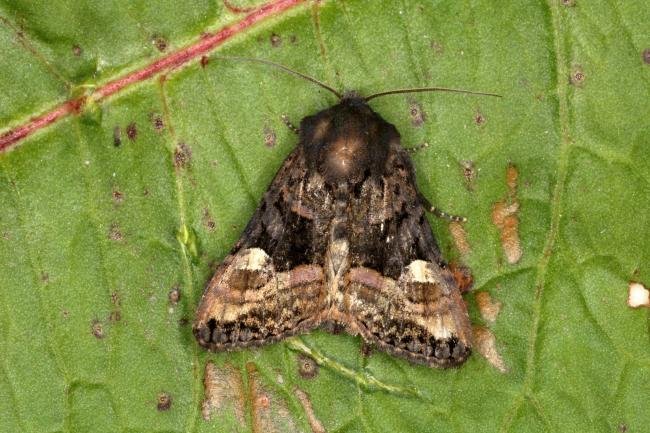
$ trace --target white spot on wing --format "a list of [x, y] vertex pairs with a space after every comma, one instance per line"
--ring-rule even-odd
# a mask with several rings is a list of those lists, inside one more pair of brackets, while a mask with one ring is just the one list
[[246, 252], [242, 257], [238, 267], [241, 269], [252, 270], [257, 270], [261, 269], [266, 266], [269, 259], [269, 257], [265, 252], [265, 251], [259, 248], [249, 248]]
[[431, 282], [435, 282], [435, 277], [431, 271], [428, 262], [421, 260], [415, 260], [409, 264], [407, 268], [409, 271], [414, 282], [422, 283]]

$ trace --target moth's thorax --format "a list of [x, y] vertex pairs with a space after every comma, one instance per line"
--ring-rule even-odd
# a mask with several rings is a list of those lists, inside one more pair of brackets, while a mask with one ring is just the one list
[[381, 176], [384, 172], [386, 159], [391, 141], [400, 139], [396, 128], [384, 120], [368, 106], [364, 99], [351, 94], [335, 105], [314, 115], [304, 118], [301, 124], [301, 145], [304, 149], [309, 168], [320, 173], [328, 184], [339, 184], [343, 182], [355, 184], [372, 175]]

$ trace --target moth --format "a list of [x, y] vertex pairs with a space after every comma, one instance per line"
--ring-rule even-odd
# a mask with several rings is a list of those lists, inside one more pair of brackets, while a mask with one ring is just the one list
[[280, 168], [239, 240], [208, 283], [197, 311], [193, 331], [199, 344], [213, 351], [233, 350], [270, 343], [320, 327], [332, 331], [344, 330], [391, 354], [434, 367], [456, 366], [464, 362], [471, 353], [472, 335], [468, 313], [459, 288], [442, 256], [426, 216], [427, 211], [449, 219], [457, 219], [431, 206], [417, 188], [414, 168], [407, 150], [400, 144], [400, 133], [369, 106], [370, 99], [388, 94], [438, 90], [477, 94], [483, 93], [441, 88], [402, 89], [379, 93], [364, 98], [357, 92], [340, 93], [324, 83], [280, 65], [259, 59], [244, 59], [270, 64], [305, 78], [334, 93], [339, 99], [337, 104], [302, 119], [298, 128], [299, 142]]

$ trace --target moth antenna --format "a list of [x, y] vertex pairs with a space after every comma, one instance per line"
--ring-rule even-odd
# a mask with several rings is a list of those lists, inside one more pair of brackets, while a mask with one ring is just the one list
[[483, 92], [479, 92], [459, 89], [440, 87], [422, 87], [420, 88], [407, 88], [391, 90], [377, 93], [371, 95], [366, 97], [365, 100], [368, 101], [377, 97], [395, 94], [411, 93], [430, 92], [438, 91], [447, 92], [475, 95], [485, 96], [502, 97], [501, 95], [493, 93]]
[[226, 60], [245, 61], [259, 63], [272, 66], [290, 74], [297, 76], [313, 83], [329, 91], [335, 95], [340, 99], [342, 98], [342, 94], [327, 84], [317, 79], [300, 72], [291, 69], [281, 64], [271, 61], [263, 59], [245, 57], [231, 56], [212, 56], [216, 59]]

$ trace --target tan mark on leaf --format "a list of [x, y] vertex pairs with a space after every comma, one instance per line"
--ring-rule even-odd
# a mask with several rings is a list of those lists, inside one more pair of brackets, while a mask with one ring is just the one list
[[215, 416], [221, 418], [225, 413], [232, 412], [241, 426], [245, 425], [244, 409], [245, 405], [242, 380], [240, 372], [235, 368], [227, 364], [221, 368], [217, 367], [214, 363], [208, 362], [205, 367], [204, 382], [204, 398], [202, 405], [201, 412], [204, 420], [209, 421]]
[[508, 372], [508, 368], [503, 360], [497, 350], [496, 340], [494, 334], [487, 328], [479, 326], [474, 326], [473, 330], [474, 346], [477, 352], [481, 355], [494, 367], [502, 373]]
[[307, 393], [297, 387], [294, 391], [294, 393], [300, 402], [305, 412], [312, 431], [314, 433], [326, 433], [326, 431], [319, 419], [315, 416], [312, 404], [310, 399]]
[[506, 181], [508, 189], [508, 194], [504, 199], [495, 203], [492, 210], [492, 223], [499, 229], [502, 246], [508, 263], [513, 264], [517, 263], [521, 258], [522, 252], [519, 234], [519, 221], [518, 217], [519, 209], [519, 203], [517, 197], [517, 184], [518, 172], [515, 165], [509, 164], [506, 171]]

